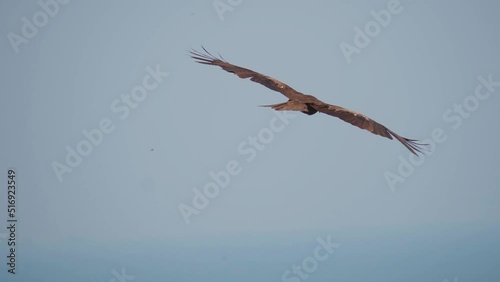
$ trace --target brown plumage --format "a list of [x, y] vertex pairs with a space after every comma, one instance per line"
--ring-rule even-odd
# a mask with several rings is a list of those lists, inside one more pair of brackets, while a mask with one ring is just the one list
[[202, 47], [205, 52], [204, 54], [195, 50], [190, 51], [191, 57], [199, 63], [204, 64], [218, 66], [226, 71], [234, 74], [241, 78], [249, 78], [253, 81], [261, 84], [270, 89], [281, 93], [289, 99], [287, 102], [267, 106], [279, 111], [300, 111], [306, 114], [311, 115], [319, 112], [339, 118], [344, 121], [363, 129], [367, 130], [374, 134], [382, 136], [391, 139], [395, 138], [399, 141], [410, 151], [414, 154], [421, 153], [423, 148], [426, 144], [419, 143], [415, 140], [410, 139], [400, 136], [379, 123], [362, 114], [338, 106], [325, 103], [313, 96], [304, 94], [273, 78], [254, 71], [231, 64], [226, 61], [219, 55], [220, 58], [215, 57]]

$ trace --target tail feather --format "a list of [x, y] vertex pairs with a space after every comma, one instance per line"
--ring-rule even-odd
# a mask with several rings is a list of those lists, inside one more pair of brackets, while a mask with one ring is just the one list
[[308, 111], [308, 109], [307, 105], [301, 102], [294, 100], [289, 100], [288, 102], [270, 105], [261, 105], [264, 107], [270, 107], [278, 111]]
[[275, 110], [286, 110], [286, 104], [289, 102], [286, 102], [277, 104], [263, 105], [258, 105], [261, 107], [270, 107]]

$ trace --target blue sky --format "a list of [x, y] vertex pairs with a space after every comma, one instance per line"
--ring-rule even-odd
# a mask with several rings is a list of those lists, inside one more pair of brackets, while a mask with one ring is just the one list
[[[44, 260], [35, 253], [60, 251], [56, 258], [66, 265], [64, 279], [110, 281], [112, 269], [133, 268], [136, 281], [150, 281], [158, 277], [172, 277], [177, 281], [214, 280], [247, 269], [249, 278], [275, 282], [294, 263], [299, 263], [317, 246], [316, 238], [331, 235], [342, 254], [324, 261], [308, 280], [377, 281], [442, 281], [459, 277], [460, 281], [492, 281], [500, 275], [492, 266], [499, 247], [474, 249], [475, 242], [498, 244], [500, 199], [499, 146], [500, 72], [498, 3], [494, 1], [352, 1], [155, 1], [59, 2], [44, 0], [37, 2], [1, 2], [2, 98], [0, 114], [2, 183], [0, 220], [6, 224], [7, 169], [16, 169], [18, 180], [18, 243], [18, 274], [5, 276], [16, 281], [36, 277], [41, 281], [60, 281], [34, 266]], [[284, 116], [258, 106], [286, 101], [283, 96], [253, 82], [243, 80], [218, 68], [194, 63], [187, 52], [202, 45], [232, 63], [270, 75], [301, 91], [324, 101], [364, 113], [407, 138], [432, 141], [434, 150], [420, 159], [412, 158], [401, 143], [376, 136], [329, 116], [292, 113]], [[148, 271], [127, 255], [129, 248], [149, 257], [176, 250], [169, 258], [177, 267]], [[193, 273], [180, 271], [217, 262], [222, 258], [225, 262], [216, 271]], [[356, 260], [373, 267], [373, 276], [361, 277]], [[379, 261], [379, 255], [401, 264], [395, 272], [380, 271], [392, 263]], [[85, 255], [90, 248], [104, 258], [99, 265]], [[406, 250], [430, 250], [406, 261]], [[0, 255], [7, 254], [6, 241], [0, 237]], [[188, 217], [179, 210], [182, 205], [196, 211]], [[123, 251], [122, 256], [109, 256], [108, 248]], [[465, 267], [479, 261], [485, 269]], [[452, 249], [464, 250], [456, 260]], [[222, 177], [218, 184], [210, 174]], [[371, 250], [371, 244], [385, 247]], [[262, 253], [245, 251], [260, 248]], [[203, 188], [213, 192], [209, 198]]]

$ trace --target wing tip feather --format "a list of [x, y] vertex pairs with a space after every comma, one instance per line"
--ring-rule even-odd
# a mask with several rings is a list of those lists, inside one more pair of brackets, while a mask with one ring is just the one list
[[400, 136], [392, 131], [388, 130], [390, 134], [396, 138], [399, 141], [412, 153], [417, 156], [419, 156], [419, 154], [424, 154], [424, 152], [428, 152], [429, 151], [427, 147], [429, 144], [422, 143], [421, 144], [419, 140], [411, 139]]
[[204, 52], [199, 51], [195, 49], [192, 49], [188, 51], [190, 55], [191, 58], [195, 59], [197, 63], [208, 64], [216, 64], [219, 62], [226, 62], [219, 53], [219, 58], [213, 55], [202, 45], [201, 44], [201, 48], [202, 48]]

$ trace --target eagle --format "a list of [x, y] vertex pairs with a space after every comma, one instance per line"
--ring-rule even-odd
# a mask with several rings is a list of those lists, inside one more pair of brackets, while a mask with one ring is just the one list
[[340, 119], [346, 122], [375, 134], [392, 140], [393, 137], [403, 144], [411, 153], [418, 156], [418, 153], [422, 153], [423, 149], [427, 144], [420, 143], [416, 140], [403, 137], [397, 134], [383, 125], [368, 117], [360, 113], [335, 105], [325, 103], [311, 95], [304, 94], [296, 90], [284, 83], [274, 78], [240, 66], [234, 65], [228, 62], [219, 54], [219, 57], [214, 56], [202, 46], [204, 53], [198, 51], [194, 49], [190, 50], [191, 57], [198, 63], [209, 65], [218, 66], [226, 71], [234, 74], [243, 79], [250, 78], [250, 80], [282, 94], [289, 99], [287, 102], [269, 105], [263, 105], [263, 107], [269, 107], [278, 111], [299, 111], [308, 115], [312, 115], [318, 112], [326, 114]]

